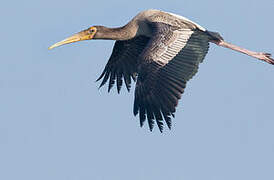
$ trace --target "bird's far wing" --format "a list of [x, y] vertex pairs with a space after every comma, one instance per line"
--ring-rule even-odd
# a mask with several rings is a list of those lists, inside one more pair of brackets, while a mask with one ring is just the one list
[[138, 77], [135, 91], [134, 110], [134, 115], [139, 114], [140, 120], [140, 124], [142, 127], [144, 122], [147, 118], [150, 130], [152, 130], [154, 125], [155, 119], [161, 133], [163, 129], [163, 119], [165, 120], [169, 128], [171, 128], [171, 114], [174, 118], [175, 109], [188, 80], [194, 76], [197, 71], [199, 63], [203, 60], [208, 51], [209, 45], [208, 37], [203, 31], [192, 29], [177, 29], [169, 25], [161, 23], [153, 23], [154, 31], [154, 36], [152, 37], [144, 51], [140, 57], [143, 63], [138, 68]]
[[149, 40], [149, 38], [145, 36], [139, 36], [130, 40], [122, 41], [116, 41], [111, 55], [102, 73], [98, 79], [97, 80], [97, 81], [103, 78], [102, 83], [101, 81], [100, 87], [102, 86], [109, 80], [108, 92], [112, 88], [115, 82], [116, 81], [118, 93], [119, 93], [123, 82], [122, 78], [124, 78], [125, 83], [128, 91], [130, 90], [131, 84], [131, 77], [135, 82], [136, 80], [137, 62], [137, 58], [141, 53]]

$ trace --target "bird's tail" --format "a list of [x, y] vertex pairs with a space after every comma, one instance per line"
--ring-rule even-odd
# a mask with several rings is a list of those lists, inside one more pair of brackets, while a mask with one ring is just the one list
[[207, 31], [205, 32], [209, 35], [210, 39], [210, 40], [217, 41], [223, 41], [224, 40], [223, 37], [217, 32]]

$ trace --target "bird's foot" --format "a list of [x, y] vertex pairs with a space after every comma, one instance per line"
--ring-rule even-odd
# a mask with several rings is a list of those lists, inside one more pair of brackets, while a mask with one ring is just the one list
[[272, 54], [259, 52], [252, 55], [252, 56], [258, 59], [266, 62], [270, 64], [274, 65], [274, 60], [271, 56], [271, 55]]

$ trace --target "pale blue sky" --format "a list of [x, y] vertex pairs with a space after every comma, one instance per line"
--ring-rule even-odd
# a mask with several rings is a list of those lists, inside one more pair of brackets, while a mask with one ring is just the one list
[[127, 93], [124, 86], [121, 95], [116, 94], [116, 89], [108, 94], [106, 88], [98, 89], [99, 84], [94, 82], [102, 71], [112, 50], [113, 41], [88, 41], [62, 47], [49, 51], [48, 46], [74, 33], [93, 25], [122, 26], [140, 11], [150, 8], [160, 9], [182, 15], [213, 31], [219, 31], [226, 40], [253, 50], [261, 50], [274, 53], [273, 18], [274, 0], [232, 0], [228, 1], [212, 0], [205, 1], [189, 0], [163, 1], [108, 1], [102, 0], [98, 1], [82, 0], [75, 1], [55, 0], [40, 1], [28, 0], [26, 1], [6, 1], [1, 3], [0, 12], [1, 17], [0, 90], [0, 180], [159, 180], [244, 180], [274, 180], [274, 174], [274, 67], [244, 55], [212, 45], [208, 54], [198, 73], [189, 83], [177, 109], [176, 117], [173, 121], [173, 129], [162, 134], [156, 129], [151, 133], [146, 126], [140, 129], [138, 119], [132, 113], [134, 91]]

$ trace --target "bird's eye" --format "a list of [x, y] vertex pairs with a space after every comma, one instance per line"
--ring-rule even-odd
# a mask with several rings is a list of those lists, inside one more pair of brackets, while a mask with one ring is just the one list
[[95, 29], [90, 29], [90, 33], [94, 33], [95, 31]]

